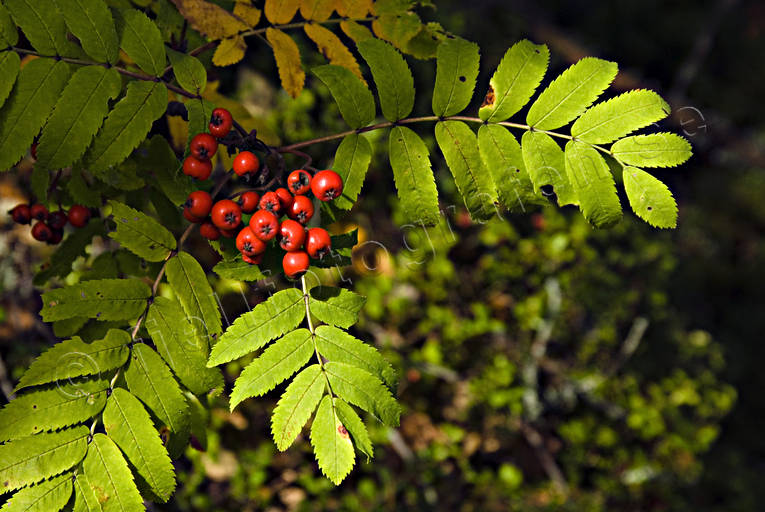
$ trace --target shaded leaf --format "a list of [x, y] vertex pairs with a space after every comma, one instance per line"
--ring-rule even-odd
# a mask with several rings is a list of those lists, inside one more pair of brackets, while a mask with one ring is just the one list
[[168, 48], [166, 51], [173, 69], [173, 72], [179, 85], [185, 90], [195, 94], [201, 94], [205, 89], [207, 82], [207, 72], [202, 63], [196, 57], [179, 52]]
[[49, 322], [78, 316], [82, 317], [95, 318], [102, 321], [111, 320], [125, 320], [137, 318], [145, 308], [147, 299], [151, 296], [151, 291], [145, 283], [137, 279], [107, 279], [89, 281], [48, 292], [42, 295], [43, 306], [41, 313], [44, 321]]
[[360, 79], [353, 75], [349, 70], [344, 67], [332, 65], [326, 65], [311, 69], [312, 73], [316, 75], [329, 89], [345, 121], [351, 128], [356, 129], [366, 126], [375, 119], [376, 111], [373, 95]]
[[119, 40], [111, 13], [103, 0], [55, 0], [69, 30], [77, 37], [85, 52], [96, 61], [106, 63], [115, 64], [119, 57]]
[[154, 76], [162, 76], [166, 65], [165, 48], [162, 35], [155, 23], [150, 20], [143, 12], [135, 9], [118, 10], [117, 23], [120, 39], [120, 46], [131, 59], [145, 72]]
[[212, 40], [222, 39], [226, 37], [234, 35], [249, 28], [239, 17], [233, 15], [229, 12], [214, 3], [204, 0], [171, 0], [176, 6], [184, 18], [188, 21], [190, 26], [203, 35]]
[[391, 131], [389, 137], [389, 155], [399, 199], [401, 200], [403, 209], [409, 221], [426, 225], [435, 225], [439, 220], [440, 212], [438, 202], [438, 195], [429, 156], [429, 150], [420, 137], [409, 128], [401, 126], [394, 126]]
[[[18, 41], [18, 30], [15, 23], [13, 21], [8, 10], [4, 5], [0, 3], [0, 43], [4, 47], [15, 46]], [[16, 52], [5, 52], [14, 54]]]
[[20, 56], [15, 52], [11, 51], [8, 51], [0, 53], [0, 107], [2, 107], [10, 94], [16, 81], [20, 68]]
[[355, 133], [346, 136], [338, 147], [332, 169], [339, 174], [343, 180], [343, 194], [333, 201], [333, 205], [343, 209], [351, 209], [356, 201], [363, 185], [366, 174], [372, 159], [372, 147], [364, 136]]
[[73, 45], [66, 39], [66, 27], [64, 19], [57, 8], [49, 2], [40, 2], [36, 0], [5, 0], [5, 5], [16, 23], [20, 27], [31, 44], [37, 51], [44, 55], [71, 55]]
[[336, 0], [335, 4], [335, 8], [339, 15], [350, 18], [361, 18], [366, 17], [372, 7], [373, 1], [371, 0]]
[[247, 263], [241, 260], [237, 260], [231, 262], [221, 261], [213, 267], [213, 271], [223, 278], [244, 281], [259, 281], [269, 277], [261, 272], [258, 266]]
[[57, 248], [51, 257], [48, 265], [34, 276], [34, 284], [41, 287], [53, 277], [64, 277], [71, 272], [73, 264], [77, 258], [85, 254], [86, 248], [91, 242], [93, 237], [99, 234], [103, 233], [104, 227], [102, 219], [93, 218], [86, 226], [68, 234]]
[[534, 187], [535, 192], [539, 192], [544, 186], [552, 186], [557, 198], [558, 207], [571, 204], [578, 206], [579, 202], [576, 193], [570, 182], [566, 170], [564, 152], [556, 142], [548, 135], [544, 133], [528, 131], [523, 134], [521, 145], [524, 164]]
[[163, 261], [176, 247], [175, 237], [163, 226], [156, 220], [122, 203], [115, 201], [110, 201], [113, 219], [116, 224], [116, 230], [109, 233], [109, 237], [119, 242], [121, 246], [148, 261]]

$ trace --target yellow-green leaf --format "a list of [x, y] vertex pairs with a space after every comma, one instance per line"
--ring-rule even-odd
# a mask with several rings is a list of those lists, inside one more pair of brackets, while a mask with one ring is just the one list
[[298, 47], [292, 38], [283, 31], [272, 28], [268, 28], [266, 31], [267, 40], [271, 43], [278, 68], [281, 81], [284, 88], [293, 98], [297, 97], [303, 89], [305, 76]]
[[320, 53], [326, 57], [331, 64], [341, 66], [346, 68], [353, 72], [356, 76], [363, 80], [359, 65], [352, 53], [334, 33], [320, 25], [314, 24], [305, 24], [304, 29], [309, 38], [314, 41]]
[[266, 0], [265, 3], [264, 10], [266, 18], [273, 24], [285, 24], [291, 21], [300, 6], [301, 0]]

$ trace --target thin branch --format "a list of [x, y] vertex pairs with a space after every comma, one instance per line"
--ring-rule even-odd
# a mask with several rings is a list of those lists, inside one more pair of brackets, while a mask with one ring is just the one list
[[562, 471], [559, 467], [554, 458], [545, 445], [543, 436], [534, 428], [526, 422], [519, 420], [517, 425], [529, 445], [533, 448], [542, 467], [559, 492], [566, 494], [568, 493], [568, 485]]

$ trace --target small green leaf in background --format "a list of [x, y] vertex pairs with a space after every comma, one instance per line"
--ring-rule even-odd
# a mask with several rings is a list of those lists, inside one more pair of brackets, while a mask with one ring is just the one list
[[608, 165], [598, 151], [585, 143], [571, 141], [566, 145], [565, 154], [565, 159], [568, 178], [578, 197], [580, 208], [585, 218], [596, 227], [609, 227], [622, 219], [622, 212], [613, 177]]
[[88, 375], [95, 375], [101, 377], [106, 377], [103, 373], [123, 365], [127, 360], [129, 353], [128, 343], [132, 340], [126, 331], [111, 328], [103, 339], [90, 343], [83, 342], [81, 338], [77, 337], [57, 343], [34, 360], [22, 377], [16, 389], [20, 389], [35, 385], [68, 380], [77, 377]]
[[190, 426], [190, 420], [188, 404], [178, 384], [167, 366], [159, 355], [151, 348], [143, 344], [136, 344], [133, 348], [129, 365], [124, 374], [130, 392], [142, 401], [156, 416], [165, 425], [173, 432], [178, 435], [188, 437]]
[[115, 64], [119, 57], [119, 40], [111, 13], [103, 0], [55, 0], [68, 28], [79, 40], [85, 52], [98, 62]]
[[380, 380], [364, 369], [341, 362], [329, 361], [324, 367], [332, 389], [338, 396], [368, 412], [388, 426], [398, 426], [401, 409], [389, 390]]
[[368, 433], [367, 429], [362, 420], [356, 412], [351, 406], [341, 399], [336, 397], [335, 400], [335, 410], [338, 418], [350, 433], [356, 446], [363, 454], [367, 455], [368, 459], [373, 457], [373, 446]]
[[17, 52], [8, 51], [0, 53], [0, 107], [2, 107], [10, 94], [16, 81], [20, 68], [20, 58]]
[[112, 439], [101, 433], [96, 433], [89, 446], [88, 453], [83, 462], [83, 471], [99, 503], [105, 504], [105, 511], [116, 510], [129, 512], [145, 510], [142, 499], [133, 478], [133, 474], [119, 449]]
[[182, 251], [168, 261], [166, 268], [166, 273], [168, 281], [178, 298], [185, 312], [203, 339], [202, 348], [205, 358], [208, 354], [209, 346], [213, 345], [222, 331], [221, 316], [213, 290], [209, 283], [205, 272], [197, 260], [188, 253]]
[[321, 401], [312, 424], [310, 436], [318, 464], [324, 475], [328, 477], [335, 485], [339, 485], [350, 472], [355, 462], [355, 453], [348, 431], [339, 419], [332, 398], [327, 395]]
[[529, 100], [541, 81], [547, 69], [549, 58], [549, 51], [546, 45], [536, 45], [527, 40], [522, 40], [515, 44], [507, 51], [490, 81], [489, 88], [483, 103], [479, 111], [479, 116], [483, 121], [497, 122], [504, 121], [519, 111]]
[[489, 219], [498, 212], [494, 202], [497, 202], [497, 192], [492, 177], [485, 167], [480, 153], [476, 134], [464, 123], [460, 121], [443, 121], [437, 123], [435, 129], [436, 139], [471, 217], [479, 219]]
[[16, 85], [6, 103], [0, 112], [0, 171], [6, 171], [23, 157], [50, 114], [70, 76], [71, 70], [67, 63], [45, 58], [30, 60], [20, 71]]
[[64, 89], [49, 120], [42, 131], [37, 152], [37, 165], [53, 170], [69, 166], [82, 156], [101, 126], [108, 112], [108, 102], [119, 95], [122, 84], [119, 74], [113, 69], [107, 69], [101, 66], [86, 66], [77, 70]]
[[156, 185], [175, 206], [183, 205], [192, 189], [190, 178], [182, 173], [181, 164], [169, 143], [162, 135], [156, 134], [149, 140], [145, 165], [152, 167], [152, 179], [156, 180]]
[[263, 395], [291, 376], [306, 364], [314, 353], [314, 345], [311, 333], [306, 329], [298, 329], [277, 340], [267, 348], [261, 355], [246, 366], [237, 379], [230, 397], [230, 410], [232, 410], [246, 398]]
[[150, 417], [139, 400], [125, 389], [115, 388], [108, 400], [103, 413], [103, 423], [108, 436], [116, 443], [139, 474], [161, 500], [165, 503], [172, 495], [176, 485], [174, 469], [168, 454]]
[[273, 412], [271, 423], [271, 431], [278, 450], [283, 451], [291, 446], [312, 414], [324, 394], [326, 382], [322, 374], [322, 369], [318, 364], [314, 364], [301, 371], [288, 386], [278, 402]]
[[479, 127], [478, 138], [479, 149], [485, 166], [490, 173], [496, 186], [499, 200], [503, 207], [514, 213], [526, 213], [532, 206], [546, 204], [546, 200], [534, 192], [534, 188], [525, 167], [520, 144], [509, 130], [503, 126], [496, 124], [487, 124]]
[[432, 108], [435, 115], [440, 116], [450, 116], [462, 112], [469, 104], [472, 98], [479, 69], [480, 58], [478, 45], [469, 41], [457, 37], [446, 40], [439, 45], [437, 51], [437, 71], [432, 102]]
[[46, 56], [63, 55], [69, 55], [74, 45], [67, 40], [65, 21], [55, 4], [51, 5], [51, 2], [41, 2], [37, 0], [5, 0], [5, 5], [16, 23], [20, 27], [31, 44], [37, 51]]
[[629, 165], [644, 167], [673, 167], [681, 164], [688, 160], [692, 154], [690, 143], [682, 136], [672, 133], [658, 133], [646, 135], [640, 135], [629, 137], [616, 141], [611, 147], [611, 152], [618, 160]]
[[551, 130], [561, 127], [579, 116], [593, 103], [615, 78], [619, 68], [616, 63], [591, 57], [585, 57], [570, 67], [555, 79], [539, 96], [529, 109], [526, 120], [528, 124], [540, 130]]
[[677, 223], [677, 206], [672, 194], [665, 184], [653, 176], [638, 168], [628, 166], [623, 169], [623, 181], [626, 193], [633, 211], [641, 218], [654, 227], [665, 228], [675, 228]]
[[207, 365], [211, 367], [231, 361], [256, 350], [264, 346], [273, 339], [286, 333], [298, 326], [305, 317], [305, 306], [302, 293], [298, 289], [290, 288], [276, 293], [266, 301], [256, 306], [253, 310], [238, 317], [222, 336], [211, 352]]
[[154, 121], [165, 112], [168, 98], [166, 86], [160, 82], [132, 81], [127, 84], [126, 94], [114, 107], [96, 136], [90, 148], [83, 158], [84, 165], [93, 173], [97, 174], [104, 171], [111, 166], [118, 164], [125, 160], [131, 153], [146, 137]]
[[419, 136], [409, 128], [401, 126], [392, 127], [389, 137], [389, 156], [398, 195], [407, 218], [410, 222], [431, 225], [437, 224], [440, 218], [440, 214], [437, 189], [431, 165], [428, 148]]
[[396, 383], [396, 374], [391, 366], [374, 347], [365, 343], [342, 330], [332, 326], [323, 325], [316, 328], [316, 342], [320, 355], [332, 361], [344, 363], [364, 369], [386, 384], [389, 388], [393, 389]]
[[354, 130], [368, 125], [374, 120], [376, 113], [374, 98], [371, 92], [364, 83], [347, 68], [335, 65], [324, 65], [312, 69], [313, 73], [328, 87], [346, 123]]
[[104, 225], [101, 219], [95, 218], [90, 221], [88, 225], [69, 234], [58, 247], [50, 258], [50, 263], [37, 273], [34, 278], [34, 284], [37, 286], [43, 286], [53, 277], [64, 277], [71, 272], [73, 264], [77, 258], [85, 254], [86, 249], [95, 235], [100, 234], [104, 231]]
[[156, 25], [142, 12], [135, 9], [124, 9], [116, 11], [117, 15], [116, 19], [120, 38], [120, 46], [131, 59], [145, 72], [154, 76], [162, 76], [166, 65], [166, 55], [162, 36]]
[[414, 83], [412, 73], [403, 57], [393, 46], [379, 39], [369, 39], [358, 43], [358, 50], [369, 66], [372, 73], [380, 101], [383, 116], [389, 121], [397, 121], [409, 115], [413, 109], [415, 94]]
[[231, 262], [225, 261], [220, 261], [213, 267], [213, 271], [218, 274], [221, 278], [248, 282], [264, 280], [268, 277], [256, 266], [238, 259]]
[[127, 320], [136, 318], [145, 310], [147, 300], [151, 295], [151, 291], [145, 283], [137, 279], [107, 279], [89, 281], [48, 292], [42, 295], [43, 306], [41, 313], [43, 320], [47, 322], [70, 318], [75, 316], [93, 318], [103, 321], [112, 320]]
[[196, 94], [201, 94], [205, 90], [207, 82], [207, 73], [205, 67], [196, 57], [179, 52], [166, 47], [167, 54], [173, 69], [174, 74], [179, 85], [186, 91]]
[[38, 434], [17, 439], [4, 444], [0, 445], [0, 480], [3, 492], [11, 491], [32, 484], [59, 474], [71, 468], [80, 462], [85, 456], [88, 447], [87, 440], [90, 434], [89, 428], [80, 426], [55, 432]]
[[317, 286], [310, 290], [310, 309], [312, 314], [321, 321], [328, 324], [341, 327], [346, 329], [357, 323], [359, 312], [366, 302], [366, 298], [352, 291], [342, 288], [338, 288], [327, 286]]
[[113, 219], [116, 224], [116, 230], [109, 233], [110, 237], [119, 242], [121, 246], [148, 261], [163, 261], [176, 247], [176, 241], [173, 235], [156, 220], [126, 205], [116, 201], [110, 201]]
[[596, 144], [609, 143], [639, 129], [650, 125], [666, 117], [670, 112], [670, 107], [658, 94], [649, 90], [633, 90], [611, 99], [597, 104], [588, 109], [572, 126], [570, 133], [580, 141]]
[[61, 510], [68, 502], [72, 494], [72, 473], [66, 473], [59, 476], [32, 486], [23, 489], [14, 494], [8, 502], [0, 509], [4, 512], [55, 512]]
[[108, 386], [108, 380], [100, 379], [77, 379], [67, 378], [65, 382], [57, 382], [55, 386], [41, 390], [35, 389], [21, 395], [4, 406], [0, 413], [0, 441], [5, 441], [45, 431], [56, 430], [85, 421], [99, 413], [105, 405]]
[[346, 136], [342, 141], [337, 150], [333, 166], [333, 170], [339, 174], [343, 180], [343, 194], [334, 200], [333, 204], [342, 209], [351, 209], [356, 201], [363, 185], [366, 174], [372, 159], [372, 148], [368, 140], [362, 135], [354, 133]]
[[523, 134], [521, 145], [524, 164], [537, 193], [544, 186], [552, 186], [557, 198], [558, 206], [570, 205], [578, 205], [579, 203], [576, 193], [569, 180], [566, 170], [564, 152], [556, 142], [546, 133], [528, 131]]

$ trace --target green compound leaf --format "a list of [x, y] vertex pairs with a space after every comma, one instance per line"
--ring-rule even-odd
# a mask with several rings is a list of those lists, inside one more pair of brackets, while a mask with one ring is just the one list
[[658, 94], [649, 90], [634, 90], [595, 105], [589, 109], [572, 125], [571, 134], [579, 140], [590, 143], [597, 144], [609, 143], [639, 129], [650, 125], [666, 117], [670, 112], [670, 107]]
[[352, 407], [340, 398], [335, 398], [335, 410], [338, 418], [350, 433], [357, 448], [370, 459], [373, 457], [373, 446], [366, 427], [361, 419]]
[[479, 111], [479, 116], [483, 121], [497, 122], [504, 121], [519, 111], [529, 100], [541, 81], [547, 69], [549, 58], [549, 51], [546, 45], [536, 45], [527, 40], [522, 40], [511, 47], [506, 53], [490, 81], [489, 88], [483, 103]]
[[106, 391], [108, 387], [108, 381], [103, 379], [81, 380], [68, 379], [68, 382], [59, 382], [53, 387], [41, 390], [36, 389], [17, 397], [0, 410], [0, 442], [46, 431], [56, 430], [85, 421], [99, 413], [106, 403]]
[[539, 96], [529, 109], [526, 120], [528, 124], [540, 130], [551, 130], [561, 127], [579, 116], [595, 101], [614, 79], [618, 71], [618, 67], [616, 63], [590, 57], [582, 59], [570, 67], [554, 80]]
[[20, 68], [20, 56], [15, 52], [11, 51], [0, 53], [0, 107], [2, 107], [10, 94], [16, 81]]
[[253, 310], [238, 317], [222, 336], [219, 341], [212, 349], [207, 366], [212, 367], [231, 361], [262, 347], [272, 340], [292, 330], [300, 324], [305, 317], [305, 307], [303, 295], [299, 290], [292, 288], [276, 293], [266, 301], [256, 306]]
[[494, 204], [498, 201], [496, 188], [491, 175], [485, 167], [480, 153], [476, 134], [464, 123], [460, 121], [443, 121], [437, 123], [435, 129], [436, 139], [471, 217], [479, 219], [489, 219], [498, 212]]
[[521, 147], [517, 140], [503, 125], [489, 124], [479, 127], [478, 138], [479, 149], [485, 166], [490, 173], [497, 188], [500, 203], [505, 208], [514, 213], [526, 213], [531, 206], [546, 204], [546, 200], [534, 192], [534, 188], [527, 172], [523, 159]]
[[677, 223], [677, 206], [672, 194], [665, 184], [653, 176], [638, 168], [628, 166], [623, 169], [623, 182], [632, 209], [639, 217], [655, 227], [662, 228], [675, 228]]
[[176, 294], [184, 310], [197, 330], [203, 337], [203, 343], [201, 347], [204, 351], [205, 358], [208, 354], [209, 346], [215, 342], [222, 331], [221, 318], [214, 293], [201, 266], [195, 258], [186, 252], [180, 252], [168, 261], [166, 268], [167, 279]]
[[139, 400], [125, 389], [115, 388], [108, 400], [103, 413], [103, 423], [108, 436], [114, 441], [154, 493], [164, 502], [170, 498], [175, 488], [175, 472], [169, 456], [148, 414]]
[[5, 0], [5, 5], [16, 23], [20, 27], [31, 44], [41, 54], [49, 56], [60, 55], [69, 55], [74, 45], [67, 40], [65, 22], [55, 5], [48, 2], [40, 2], [36, 0]]
[[388, 426], [398, 426], [401, 408], [391, 394], [389, 389], [376, 377], [364, 369], [341, 362], [330, 361], [323, 366], [329, 380], [332, 390], [341, 398], [357, 406], [373, 415]]
[[221, 278], [242, 281], [246, 281], [250, 282], [259, 281], [267, 278], [267, 275], [260, 271], [258, 266], [247, 263], [238, 259], [235, 261], [221, 261], [213, 267], [213, 271], [218, 274]]
[[137, 512], [144, 511], [143, 501], [140, 495], [128, 465], [116, 444], [110, 438], [103, 434], [97, 433], [90, 444], [87, 455], [83, 462], [83, 471], [90, 486], [90, 490], [94, 493], [103, 511], [108, 512], [114, 511]]
[[366, 174], [372, 159], [372, 148], [369, 142], [364, 136], [355, 133], [346, 136], [337, 149], [333, 166], [333, 170], [342, 177], [344, 186], [342, 195], [334, 200], [333, 205], [343, 209], [351, 209], [356, 201], [363, 185]]
[[135, 9], [124, 9], [115, 12], [117, 16], [117, 22], [120, 39], [120, 46], [125, 52], [143, 71], [154, 76], [159, 76], [163, 74], [166, 64], [166, 55], [162, 36], [156, 25], [143, 13]]
[[308, 329], [298, 329], [284, 336], [272, 344], [257, 358], [245, 368], [237, 379], [230, 398], [230, 409], [232, 410], [246, 398], [263, 395], [291, 376], [307, 363], [314, 351], [313, 337]]
[[103, 232], [104, 226], [101, 219], [93, 218], [85, 228], [80, 228], [68, 235], [58, 247], [51, 257], [49, 265], [35, 275], [34, 284], [41, 287], [53, 277], [64, 277], [71, 272], [73, 264], [77, 258], [85, 254], [86, 248], [91, 242], [93, 237]]
[[646, 167], [673, 167], [681, 164], [688, 160], [692, 154], [690, 143], [682, 136], [672, 133], [656, 133], [656, 134], [632, 136], [617, 141], [611, 147], [611, 152], [615, 158], [628, 165]]
[[[15, 23], [13, 21], [8, 10], [4, 5], [0, 3], [0, 43], [4, 47], [16, 46], [18, 39], [18, 30]], [[13, 55], [16, 52], [5, 52]]]
[[526, 131], [523, 135], [521, 143], [523, 159], [527, 171], [537, 193], [545, 186], [552, 186], [557, 198], [558, 206], [570, 205], [578, 205], [579, 201], [575, 191], [570, 182], [566, 170], [564, 152], [556, 142], [546, 133]]
[[106, 63], [115, 64], [119, 57], [119, 41], [112, 16], [104, 0], [55, 0], [68, 28], [79, 40], [85, 52], [96, 61]]
[[286, 389], [273, 412], [271, 423], [272, 436], [279, 451], [283, 451], [290, 447], [300, 433], [324, 394], [326, 384], [321, 368], [318, 364], [314, 364], [301, 371], [293, 380]]
[[206, 367], [207, 344], [199, 335], [177, 301], [162, 297], [157, 297], [150, 307], [145, 323], [147, 329], [158, 351], [173, 370], [182, 384], [196, 394], [203, 394], [216, 387], [222, 387], [223, 381], [219, 370]]
[[136, 147], [144, 140], [154, 121], [164, 113], [167, 105], [167, 90], [164, 84], [157, 82], [133, 81], [128, 83], [126, 94], [116, 105], [109, 115], [96, 136], [91, 147], [82, 159], [88, 169], [95, 174], [101, 173], [111, 166], [118, 164], [125, 160]]
[[346, 289], [327, 286], [319, 286], [310, 290], [310, 309], [312, 314], [318, 319], [324, 323], [348, 329], [358, 321], [358, 313], [364, 305], [366, 301], [365, 297]]
[[131, 393], [141, 400], [156, 417], [173, 432], [181, 437], [188, 437], [190, 426], [190, 416], [188, 405], [178, 384], [172, 375], [170, 370], [159, 355], [151, 348], [143, 344], [136, 344], [133, 348], [129, 365], [125, 372], [125, 379]]
[[414, 83], [412, 73], [403, 57], [393, 46], [379, 39], [369, 39], [358, 43], [358, 50], [369, 66], [372, 73], [379, 97], [383, 115], [389, 122], [397, 121], [409, 115], [413, 109], [415, 94]]
[[176, 241], [172, 233], [154, 219], [122, 203], [115, 201], [110, 201], [113, 219], [116, 224], [116, 230], [109, 233], [110, 237], [120, 243], [121, 246], [148, 261], [163, 261], [176, 247]]
[[566, 146], [565, 153], [566, 169], [569, 180], [579, 199], [579, 206], [585, 218], [596, 227], [608, 227], [620, 221], [622, 217], [622, 211], [613, 177], [608, 165], [598, 151], [590, 146], [580, 142], [570, 141]]
[[17, 387], [19, 389], [40, 384], [66, 381], [73, 378], [88, 375], [93, 375], [107, 377], [103, 373], [123, 365], [127, 360], [129, 353], [128, 345], [131, 339], [127, 332], [116, 329], [110, 329], [104, 338], [91, 343], [85, 343], [80, 337], [75, 337], [57, 344], [41, 354], [30, 366], [21, 379]]
[[44, 321], [48, 322], [76, 317], [82, 317], [95, 318], [100, 321], [117, 320], [127, 320], [136, 318], [145, 310], [147, 300], [151, 295], [151, 291], [145, 283], [137, 279], [105, 279], [85, 282], [48, 292], [42, 295], [43, 306], [41, 313]]
[[205, 90], [207, 83], [207, 73], [205, 67], [196, 57], [167, 48], [166, 51], [173, 69], [174, 74], [179, 85], [186, 91], [196, 94], [201, 94]]
[[355, 462], [355, 452], [348, 431], [339, 418], [331, 396], [325, 395], [318, 408], [311, 427], [310, 438], [318, 464], [321, 470], [335, 485], [339, 485], [350, 472]]
[[323, 325], [316, 328], [316, 342], [320, 354], [331, 361], [344, 363], [358, 367], [367, 371], [393, 389], [396, 384], [396, 375], [394, 370], [375, 348], [361, 341], [344, 331], [332, 326]]
[[20, 71], [15, 87], [0, 113], [0, 171], [7, 170], [22, 158], [49, 116], [70, 76], [70, 67], [66, 62], [44, 58], [29, 61]]
[[420, 137], [410, 129], [402, 126], [392, 127], [389, 138], [389, 156], [398, 195], [407, 218], [410, 222], [421, 223], [425, 225], [434, 225], [438, 223], [440, 216], [438, 200], [438, 194], [427, 147]]
[[1, 508], [2, 512], [56, 512], [61, 510], [68, 502], [72, 494], [72, 473], [66, 473], [57, 477], [23, 489], [14, 494], [12, 498]]
[[371, 92], [362, 81], [347, 68], [335, 65], [324, 65], [312, 69], [312, 73], [318, 77], [329, 89], [345, 121], [351, 128], [356, 129], [366, 126], [374, 120], [376, 113], [374, 98]]
[[469, 41], [459, 38], [445, 40], [437, 47], [437, 71], [432, 102], [432, 108], [435, 115], [440, 116], [450, 116], [463, 111], [471, 101], [473, 94], [479, 69], [480, 58], [478, 45]]
[[88, 448], [87, 440], [90, 434], [89, 428], [82, 426], [49, 433], [42, 433], [13, 440], [0, 446], [0, 494], [27, 486], [59, 474], [71, 468], [81, 461], [85, 455]]
[[37, 152], [38, 158], [37, 164], [47, 169], [57, 169], [69, 166], [82, 156], [101, 126], [108, 111], [108, 102], [119, 95], [122, 83], [119, 75], [115, 69], [107, 69], [101, 66], [86, 66], [76, 71], [64, 89], [48, 122], [44, 127]]

